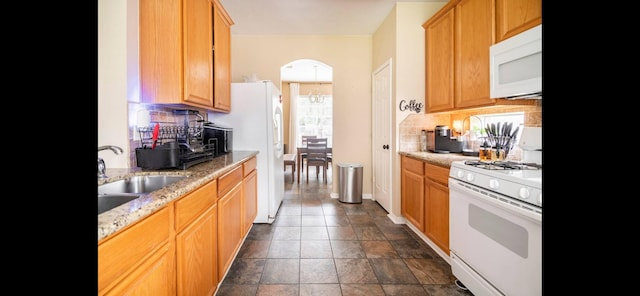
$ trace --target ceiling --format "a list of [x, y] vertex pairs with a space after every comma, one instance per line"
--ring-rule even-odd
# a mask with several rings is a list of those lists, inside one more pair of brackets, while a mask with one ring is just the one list
[[[397, 2], [445, 2], [449, 0], [219, 0], [234, 22], [231, 28], [232, 35], [372, 35], [386, 18]], [[332, 67], [317, 61], [305, 59], [294, 61], [284, 66], [281, 70], [281, 81], [324, 82], [332, 81]]]
[[219, 0], [234, 22], [231, 31], [232, 35], [372, 35], [382, 23], [397, 2], [445, 2], [449, 0]]

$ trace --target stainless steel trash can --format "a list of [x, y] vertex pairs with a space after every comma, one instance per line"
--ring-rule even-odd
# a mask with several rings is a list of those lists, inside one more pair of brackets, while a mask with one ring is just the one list
[[339, 189], [339, 201], [345, 203], [362, 203], [362, 196], [363, 168], [362, 164], [356, 163], [338, 163], [339, 175], [338, 181]]

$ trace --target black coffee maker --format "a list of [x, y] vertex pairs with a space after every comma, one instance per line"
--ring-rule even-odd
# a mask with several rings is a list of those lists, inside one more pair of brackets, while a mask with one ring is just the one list
[[457, 140], [457, 138], [452, 136], [452, 132], [448, 126], [442, 125], [437, 125], [434, 130], [427, 130], [427, 148], [430, 152], [439, 153], [461, 153], [463, 146], [463, 142]]

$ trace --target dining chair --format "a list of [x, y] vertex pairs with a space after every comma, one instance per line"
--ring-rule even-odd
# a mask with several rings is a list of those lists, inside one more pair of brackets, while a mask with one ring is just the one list
[[322, 142], [327, 143], [327, 167], [329, 167], [329, 164], [332, 163], [332, 153], [328, 145], [328, 139], [326, 138], [313, 138], [309, 140], [308, 141], [316, 143]]
[[322, 167], [323, 173], [324, 182], [327, 183], [327, 143], [325, 138], [325, 141], [309, 141], [307, 144], [307, 184], [309, 179], [310, 167], [315, 166], [316, 168], [316, 176], [319, 181], [319, 173], [320, 167]]
[[[308, 143], [308, 139], [315, 138], [317, 138], [318, 137], [314, 135], [304, 136], [303, 134], [302, 139], [302, 147], [306, 147], [307, 143]], [[300, 153], [301, 161], [301, 171], [304, 172], [305, 161], [307, 157], [307, 154], [303, 152], [304, 153]]]

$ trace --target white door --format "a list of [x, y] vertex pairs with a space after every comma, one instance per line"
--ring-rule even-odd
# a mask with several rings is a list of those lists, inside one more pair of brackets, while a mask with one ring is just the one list
[[390, 59], [373, 72], [373, 84], [372, 88], [373, 100], [373, 142], [373, 187], [374, 185], [373, 197], [387, 212], [391, 213], [391, 186], [392, 182], [391, 151], [391, 129], [392, 125], [391, 118], [391, 113], [393, 109], [391, 106], [391, 80], [392, 60]]

